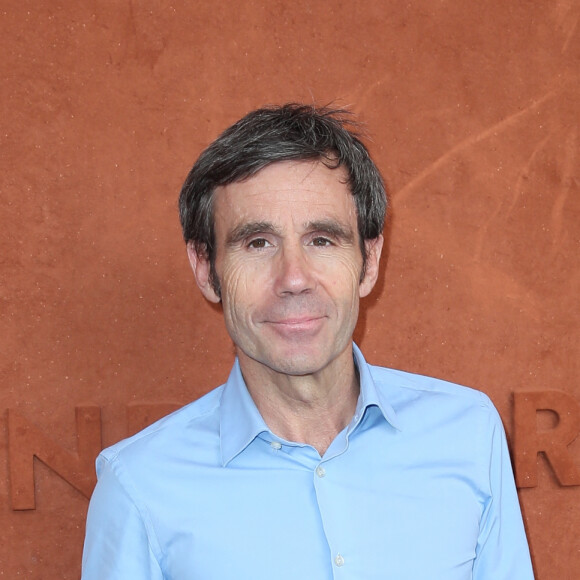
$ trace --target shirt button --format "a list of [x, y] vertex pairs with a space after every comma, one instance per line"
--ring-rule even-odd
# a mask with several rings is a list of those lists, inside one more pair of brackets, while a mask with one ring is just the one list
[[344, 559], [341, 554], [337, 554], [337, 555], [334, 560], [335, 565], [338, 567], [340, 567], [344, 565]]
[[280, 443], [276, 441], [272, 441], [270, 444], [271, 448], [275, 450], [280, 450], [282, 446], [281, 443]]
[[325, 476], [326, 474], [324, 467], [320, 466], [319, 465], [316, 469], [316, 474], [321, 478]]

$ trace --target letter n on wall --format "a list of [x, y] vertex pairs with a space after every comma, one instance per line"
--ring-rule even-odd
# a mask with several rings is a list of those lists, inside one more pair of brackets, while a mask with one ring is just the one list
[[37, 427], [12, 409], [8, 409], [8, 447], [10, 479], [10, 491], [13, 510], [22, 510], [35, 509], [34, 478], [34, 456], [40, 460], [88, 498], [91, 494], [95, 484], [94, 461], [101, 449], [101, 425], [100, 408], [96, 406], [76, 407], [77, 452], [73, 453], [65, 449]]
[[[561, 391], [548, 390], [544, 391], [514, 392], [514, 415], [515, 429], [514, 454], [517, 485], [521, 488], [537, 486], [537, 455], [543, 452], [561, 486], [573, 486], [580, 485], [580, 468], [576, 465], [568, 447], [580, 433], [580, 404], [571, 396]], [[557, 415], [558, 420], [553, 428], [539, 430], [537, 416], [539, 411], [551, 411]]]

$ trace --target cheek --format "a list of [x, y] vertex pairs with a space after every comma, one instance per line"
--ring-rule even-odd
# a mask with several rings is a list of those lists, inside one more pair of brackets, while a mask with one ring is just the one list
[[252, 310], [257, 300], [257, 291], [260, 285], [256, 283], [256, 276], [247, 268], [233, 264], [224, 268], [220, 278], [222, 286], [222, 301], [224, 309], [224, 315], [231, 320], [242, 317], [247, 313]]
[[329, 282], [330, 286], [335, 294], [340, 294], [358, 297], [358, 292], [359, 284], [362, 268], [362, 258], [359, 262], [348, 257], [342, 257], [328, 267], [325, 273], [325, 277]]

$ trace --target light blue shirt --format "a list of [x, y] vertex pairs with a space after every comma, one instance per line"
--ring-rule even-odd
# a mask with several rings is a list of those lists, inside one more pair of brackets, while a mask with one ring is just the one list
[[97, 461], [98, 483], [90, 503], [83, 561], [83, 580], [488, 580], [531, 580], [533, 575], [502, 425], [494, 406], [483, 393], [434, 379], [368, 365], [355, 345], [355, 359], [360, 375], [361, 391], [353, 420], [334, 440], [322, 458], [313, 447], [282, 440], [268, 429], [246, 388], [237, 362], [227, 383], [134, 436], [102, 452]]

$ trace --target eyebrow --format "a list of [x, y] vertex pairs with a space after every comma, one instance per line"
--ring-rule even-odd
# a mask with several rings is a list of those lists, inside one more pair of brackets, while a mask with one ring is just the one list
[[[275, 226], [271, 222], [261, 221], [240, 224], [231, 230], [228, 235], [226, 241], [226, 245], [231, 246], [235, 245], [246, 238], [258, 234], [271, 234], [281, 236], [282, 234], [281, 230]], [[304, 227], [307, 232], [320, 232], [349, 243], [353, 243], [355, 238], [353, 229], [333, 219], [324, 219], [307, 222]]]
[[324, 219], [310, 222], [306, 224], [307, 231], [314, 232], [320, 232], [328, 234], [333, 237], [344, 241], [348, 243], [353, 243], [355, 238], [352, 228], [334, 219]]
[[280, 235], [281, 233], [279, 229], [275, 227], [272, 223], [263, 221], [258, 221], [256, 222], [249, 222], [240, 224], [230, 231], [226, 240], [226, 244], [229, 246], [235, 245], [247, 237], [257, 234], [271, 234]]

